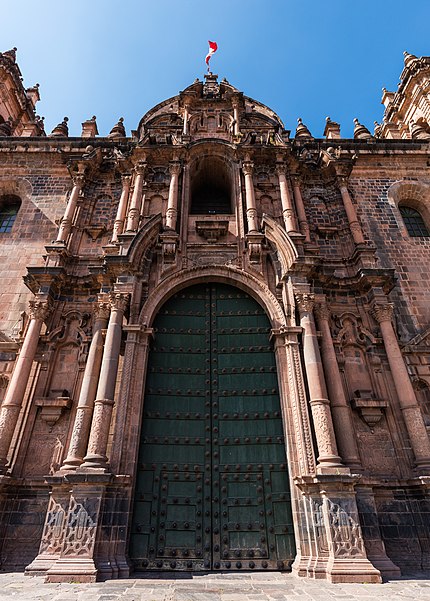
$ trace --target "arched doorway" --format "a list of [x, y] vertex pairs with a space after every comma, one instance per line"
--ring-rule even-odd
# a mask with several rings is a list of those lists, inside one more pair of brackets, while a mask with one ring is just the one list
[[130, 558], [136, 570], [191, 570], [288, 569], [295, 556], [290, 494], [274, 354], [270, 342], [270, 323], [262, 307], [244, 291], [222, 284], [201, 284], [182, 290], [169, 299], [161, 309], [154, 322], [154, 341], [149, 358], [130, 545]]

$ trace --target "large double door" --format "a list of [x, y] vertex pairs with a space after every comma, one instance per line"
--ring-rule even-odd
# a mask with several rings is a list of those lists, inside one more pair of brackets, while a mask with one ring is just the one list
[[268, 318], [258, 303], [242, 291], [226, 285], [215, 284], [193, 286], [176, 294], [163, 306], [154, 323], [154, 343], [149, 357], [130, 546], [130, 557], [136, 570], [211, 570], [288, 569], [295, 555], [288, 474], [274, 355], [270, 342], [270, 326]]

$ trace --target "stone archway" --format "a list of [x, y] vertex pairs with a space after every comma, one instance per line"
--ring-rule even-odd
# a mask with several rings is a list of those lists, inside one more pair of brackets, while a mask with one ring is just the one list
[[149, 359], [130, 544], [130, 556], [135, 569], [166, 570], [195, 570], [288, 569], [295, 556], [291, 503], [275, 359], [270, 343], [271, 324], [262, 307], [246, 293], [229, 285], [212, 283], [195, 285], [179, 291], [163, 305], [154, 321], [154, 343]]

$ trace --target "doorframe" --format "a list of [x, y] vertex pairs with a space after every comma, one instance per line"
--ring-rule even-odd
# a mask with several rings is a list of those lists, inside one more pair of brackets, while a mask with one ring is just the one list
[[118, 399], [114, 437], [120, 444], [113, 445], [114, 451], [111, 464], [117, 474], [130, 474], [131, 478], [127, 490], [128, 514], [127, 535], [121, 544], [121, 554], [128, 556], [133, 504], [136, 482], [137, 462], [143, 416], [144, 395], [153, 321], [162, 306], [169, 298], [182, 289], [198, 284], [213, 283], [222, 283], [241, 289], [257, 302], [265, 311], [271, 325], [278, 381], [279, 395], [286, 446], [286, 455], [289, 473], [296, 552], [295, 564], [312, 554], [309, 546], [312, 535], [306, 534], [303, 524], [302, 494], [294, 482], [295, 477], [313, 472], [315, 468], [315, 451], [313, 447], [299, 347], [299, 337], [301, 329], [288, 324], [285, 313], [276, 297], [262, 280], [237, 268], [228, 266], [217, 266], [186, 269], [165, 279], [151, 291], [140, 313], [138, 323], [125, 326], [124, 330], [128, 332], [125, 350], [122, 381]]

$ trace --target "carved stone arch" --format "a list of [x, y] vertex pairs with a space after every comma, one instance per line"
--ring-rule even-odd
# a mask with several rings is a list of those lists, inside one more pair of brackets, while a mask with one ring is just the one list
[[137, 233], [134, 237], [129, 247], [124, 255], [118, 255], [106, 256], [106, 266], [116, 273], [120, 274], [126, 272], [141, 272], [144, 261], [148, 251], [154, 247], [158, 240], [158, 236], [161, 230], [162, 224], [162, 214], [151, 216], [146, 223]]
[[235, 157], [229, 144], [218, 141], [205, 141], [192, 146], [189, 153], [188, 168], [190, 187], [190, 200], [189, 205], [191, 214], [230, 214], [234, 212], [234, 201], [236, 197], [235, 172]]
[[429, 231], [430, 229], [430, 185], [426, 183], [408, 180], [402, 180], [396, 182], [389, 187], [387, 194], [388, 201], [393, 208], [397, 223], [405, 238], [410, 238], [399, 209], [400, 206], [408, 207], [414, 209], [420, 213]]
[[30, 200], [32, 193], [32, 186], [30, 182], [26, 179], [22, 178], [0, 177], [0, 195], [7, 194], [18, 195], [21, 199], [21, 201]]
[[264, 213], [262, 220], [263, 231], [267, 239], [271, 241], [275, 246], [282, 269], [281, 276], [283, 279], [287, 276], [298, 257], [298, 252], [292, 240], [281, 226], [271, 217], [265, 214]]
[[139, 318], [139, 322], [147, 327], [151, 325], [159, 309], [173, 294], [182, 289], [203, 282], [219, 282], [238, 287], [255, 299], [266, 310], [273, 329], [279, 328], [287, 325], [285, 314], [277, 299], [264, 282], [249, 274], [234, 267], [222, 266], [202, 267], [183, 270], [180, 274], [175, 274], [167, 278], [152, 291], [141, 311]]

